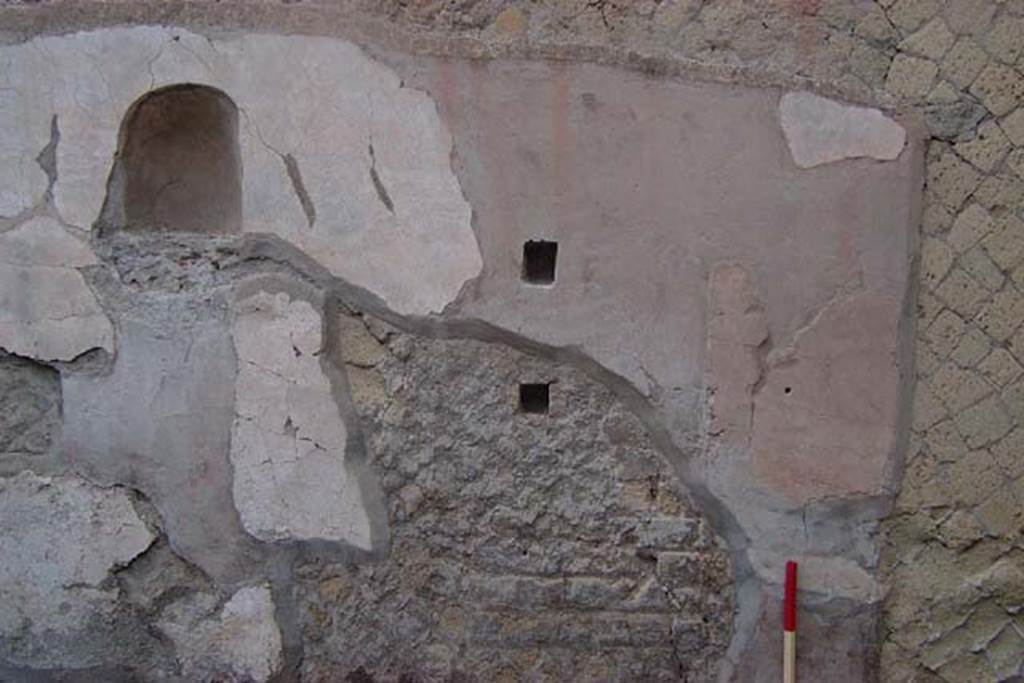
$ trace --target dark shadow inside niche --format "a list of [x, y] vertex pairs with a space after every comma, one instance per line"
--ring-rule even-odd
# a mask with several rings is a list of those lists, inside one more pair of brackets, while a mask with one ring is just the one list
[[548, 414], [550, 407], [550, 384], [546, 383], [519, 384], [519, 405], [520, 411], [524, 413], [541, 414]]
[[211, 87], [192, 84], [180, 84], [159, 89], [146, 94], [129, 109], [122, 125], [115, 179], [120, 179], [121, 199], [114, 225], [131, 230], [192, 232], [214, 234], [236, 233], [241, 229], [241, 162], [238, 141], [238, 109], [227, 95]]
[[522, 276], [523, 281], [530, 284], [549, 285], [553, 284], [555, 280], [555, 275], [558, 244], [554, 242], [540, 240], [536, 241], [532, 240], [524, 243], [523, 247]]

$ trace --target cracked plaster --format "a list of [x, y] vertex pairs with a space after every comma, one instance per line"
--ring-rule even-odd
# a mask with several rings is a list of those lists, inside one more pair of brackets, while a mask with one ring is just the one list
[[317, 539], [347, 542], [368, 551], [371, 547], [370, 524], [356, 476], [345, 466], [347, 432], [319, 358], [323, 350], [321, 314], [307, 301], [291, 299], [288, 294], [260, 291], [240, 300], [235, 306], [232, 332], [238, 363], [235, 391], [235, 416], [231, 440], [234, 501], [246, 530], [260, 540]]
[[72, 235], [55, 220], [45, 217], [35, 217], [0, 235], [0, 347], [12, 353], [47, 361], [68, 361], [89, 350], [99, 347], [112, 353], [114, 346], [113, 327], [78, 269], [97, 263], [95, 256], [84, 241]]
[[[374, 292], [399, 312], [419, 314], [440, 311], [480, 269], [480, 257], [470, 225], [470, 208], [450, 167], [450, 137], [427, 94], [406, 86], [395, 73], [347, 41], [252, 34], [209, 39], [182, 29], [131, 27], [36, 39], [25, 44], [0, 47], [0, 60], [6, 65], [0, 74], [0, 120], [5, 142], [0, 148], [0, 215], [13, 216], [33, 206], [47, 191], [48, 179], [34, 159], [50, 140], [52, 114], [60, 121], [61, 141], [56, 153], [57, 179], [52, 191], [56, 208], [67, 223], [88, 230], [101, 215], [106, 181], [114, 161], [120, 123], [133, 102], [152, 89], [179, 83], [195, 83], [221, 89], [239, 108], [244, 230], [277, 234], [295, 244], [338, 275]], [[300, 168], [303, 192], [292, 189]]]
[[0, 628], [0, 655], [15, 664], [44, 668], [55, 666], [88, 666], [98, 662], [83, 660], [76, 650], [78, 640], [89, 637], [98, 624], [112, 617], [118, 606], [119, 590], [106, 584], [109, 574], [146, 550], [156, 538], [134, 510], [130, 494], [123, 488], [103, 489], [77, 477], [41, 477], [27, 471], [11, 478], [0, 478], [0, 559]]

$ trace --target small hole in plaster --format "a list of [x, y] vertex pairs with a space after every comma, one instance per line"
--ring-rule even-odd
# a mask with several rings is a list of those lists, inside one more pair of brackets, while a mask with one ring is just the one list
[[531, 284], [549, 285], [554, 283], [555, 279], [556, 264], [558, 244], [554, 242], [530, 240], [524, 243], [523, 252], [522, 278], [524, 282]]
[[784, 394], [788, 394], [787, 395], [792, 393], [792, 387], [787, 386], [787, 387], [784, 388]]
[[550, 399], [550, 384], [545, 383], [541, 384], [519, 384], [519, 397], [520, 411], [524, 413], [545, 414], [549, 413]]

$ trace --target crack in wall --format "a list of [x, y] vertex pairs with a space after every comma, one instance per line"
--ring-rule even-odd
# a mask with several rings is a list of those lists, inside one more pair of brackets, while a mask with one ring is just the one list
[[371, 160], [371, 165], [369, 169], [369, 175], [379, 198], [381, 202], [390, 213], [394, 214], [394, 204], [381, 179], [376, 169], [376, 159], [372, 141], [368, 146], [369, 153]]
[[53, 190], [58, 178], [57, 159], [57, 149], [60, 139], [60, 131], [58, 121], [58, 115], [54, 114], [51, 119], [50, 134], [50, 139], [46, 146], [40, 151], [35, 160], [46, 175], [48, 180], [47, 188], [44, 197], [44, 203], [49, 203], [53, 195]]
[[317, 216], [315, 206], [303, 182], [300, 169], [297, 161], [293, 155], [289, 153], [281, 154], [282, 161], [285, 165], [288, 176], [292, 184], [293, 189], [299, 200], [308, 222], [310, 229], [314, 226]]

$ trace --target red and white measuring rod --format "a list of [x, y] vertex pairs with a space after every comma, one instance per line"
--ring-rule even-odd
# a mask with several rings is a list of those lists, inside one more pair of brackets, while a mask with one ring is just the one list
[[797, 563], [789, 560], [786, 565], [783, 618], [783, 650], [784, 658], [783, 663], [784, 683], [796, 683], [796, 605], [797, 583]]

